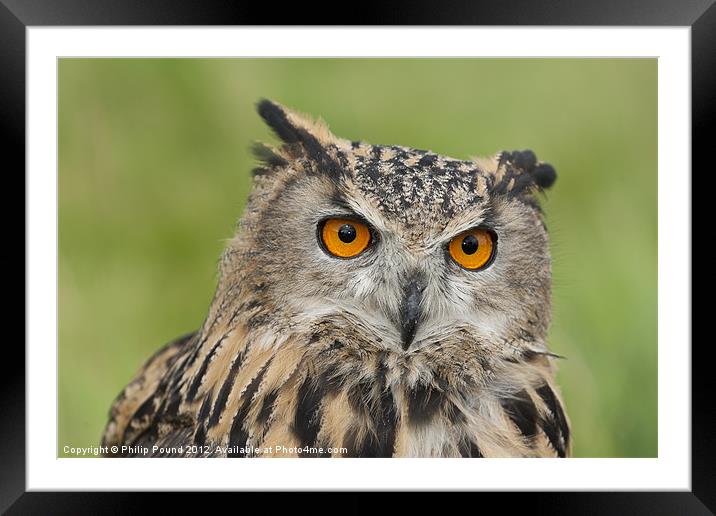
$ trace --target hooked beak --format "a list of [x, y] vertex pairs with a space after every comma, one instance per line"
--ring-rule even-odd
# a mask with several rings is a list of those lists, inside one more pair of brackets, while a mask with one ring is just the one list
[[414, 339], [417, 327], [422, 315], [420, 307], [423, 293], [425, 287], [417, 278], [413, 277], [407, 283], [400, 311], [401, 338], [403, 350], [407, 350], [410, 346]]

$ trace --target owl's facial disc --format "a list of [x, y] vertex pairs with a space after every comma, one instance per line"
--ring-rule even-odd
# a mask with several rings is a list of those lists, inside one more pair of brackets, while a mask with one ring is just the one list
[[[345, 264], [341, 275], [354, 274], [373, 284], [372, 292], [355, 308], [362, 308], [364, 312], [378, 307], [379, 316], [394, 327], [403, 352], [410, 349], [422, 324], [426, 322], [423, 311], [430, 312], [430, 307], [436, 296], [434, 285], [432, 294], [425, 300], [425, 292], [431, 282], [431, 273], [440, 270], [444, 273], [458, 267], [472, 274], [478, 274], [491, 266], [496, 254], [497, 232], [481, 225], [466, 230], [448, 233], [427, 248], [414, 249], [416, 242], [409, 242], [401, 232], [392, 231], [380, 221], [385, 238], [364, 216], [334, 205], [337, 214], [321, 218], [316, 227], [318, 245], [325, 255]], [[390, 289], [375, 288], [378, 283], [395, 286]], [[386, 240], [385, 245], [377, 245], [381, 240]], [[364, 254], [372, 255], [365, 259]]]

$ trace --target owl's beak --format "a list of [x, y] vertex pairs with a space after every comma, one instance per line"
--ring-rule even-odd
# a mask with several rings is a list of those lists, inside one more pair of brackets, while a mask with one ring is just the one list
[[403, 350], [407, 350], [413, 341], [416, 332], [417, 326], [421, 318], [421, 310], [420, 306], [424, 289], [424, 284], [417, 278], [413, 277], [408, 282], [406, 286], [400, 312], [401, 337]]

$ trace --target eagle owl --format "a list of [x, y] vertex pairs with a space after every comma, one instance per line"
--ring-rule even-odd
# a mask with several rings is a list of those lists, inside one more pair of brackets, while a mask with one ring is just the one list
[[114, 456], [293, 457], [517, 457], [568, 456], [570, 448], [569, 425], [554, 378], [554, 355], [547, 350], [546, 338], [551, 315], [551, 264], [546, 230], [536, 195], [555, 181], [555, 170], [528, 151], [503, 152], [490, 159], [458, 160], [427, 151], [393, 145], [374, 145], [335, 137], [323, 122], [310, 119], [266, 99], [258, 104], [258, 113], [282, 141], [280, 147], [254, 146], [262, 165], [254, 171], [253, 189], [235, 235], [220, 259], [218, 287], [201, 329], [171, 342], [151, 357], [115, 401], [101, 442]]

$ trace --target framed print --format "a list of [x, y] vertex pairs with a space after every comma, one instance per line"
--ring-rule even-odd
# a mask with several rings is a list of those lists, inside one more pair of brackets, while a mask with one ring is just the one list
[[320, 26], [284, 11], [263, 27], [261, 13], [241, 13], [223, 4], [179, 5], [170, 13], [153, 5], [104, 9], [68, 2], [62, 7], [6, 1], [0, 7], [4, 69], [2, 107], [13, 170], [25, 171], [25, 351], [12, 347], [3, 386], [2, 507], [12, 513], [136, 508], [137, 499], [125, 491], [530, 491], [518, 500], [568, 514], [583, 510], [712, 513], [714, 477], [708, 348], [691, 342], [691, 169], [705, 160], [714, 86], [716, 9], [707, 3], [620, 6], [585, 2], [559, 8], [461, 5], [452, 11], [406, 9], [354, 21], [368, 26]]

